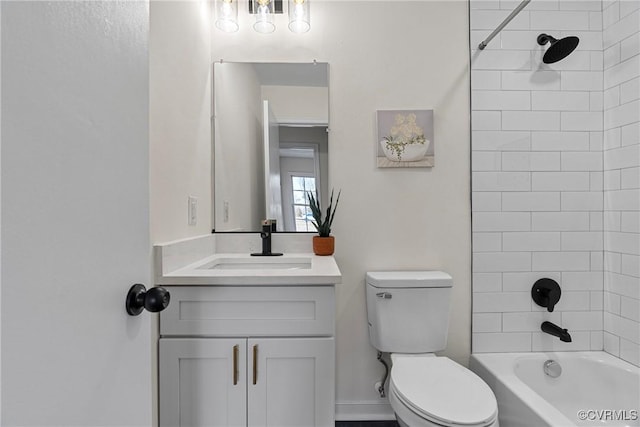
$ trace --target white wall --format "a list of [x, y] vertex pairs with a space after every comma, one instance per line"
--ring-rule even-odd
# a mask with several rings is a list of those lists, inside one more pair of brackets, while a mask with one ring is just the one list
[[[209, 233], [212, 227], [211, 214], [211, 104], [211, 66], [210, 59], [211, 11], [207, 1], [154, 1], [150, 4], [150, 161], [151, 203], [151, 235], [153, 243], [157, 243]], [[188, 225], [188, 196], [196, 197], [198, 220], [195, 226]]]
[[329, 110], [328, 103], [329, 99], [328, 94], [328, 88], [324, 87], [277, 86], [267, 85], [262, 85], [262, 92], [263, 99], [268, 99], [275, 115], [279, 123], [328, 123], [328, 116]]
[[[239, 33], [226, 34], [216, 30], [212, 35], [212, 60], [266, 62], [328, 62], [330, 66], [330, 85], [329, 186], [343, 191], [333, 229], [336, 240], [336, 258], [343, 274], [343, 282], [337, 289], [337, 409], [339, 419], [373, 419], [378, 411], [388, 411], [373, 388], [384, 371], [369, 343], [366, 318], [364, 278], [366, 271], [389, 269], [440, 269], [451, 273], [455, 280], [448, 348], [444, 353], [463, 363], [467, 362], [470, 349], [470, 246], [469, 153], [468, 17], [467, 3], [462, 1], [353, 1], [315, 1], [312, 6], [312, 31], [299, 36], [287, 30], [285, 17], [276, 17], [276, 33], [268, 35], [254, 33], [248, 16], [241, 14]], [[381, 109], [408, 109], [433, 108], [435, 112], [436, 167], [432, 169], [393, 170], [376, 168], [375, 111]], [[447, 43], [428, 42], [441, 39], [444, 33]]]
[[[473, 352], [563, 350], [599, 350], [603, 348], [602, 317], [602, 243], [602, 14], [600, 1], [531, 2], [482, 52], [476, 47], [513, 10], [514, 2], [471, 1], [472, 94], [473, 288]], [[568, 35], [580, 36], [578, 49], [565, 59], [554, 64], [543, 64], [542, 55], [547, 48], [537, 45], [536, 38], [543, 31], [558, 38]], [[544, 276], [557, 280], [562, 288], [562, 298], [552, 314], [535, 304], [530, 294], [533, 283]], [[540, 325], [546, 319], [570, 330], [573, 342], [565, 343], [540, 331]]]
[[[2, 7], [0, 7], [0, 82], [2, 81], [2, 57], [1, 53], [2, 37]], [[0, 320], [2, 317], [2, 264], [0, 261]], [[2, 338], [1, 327], [0, 330], [0, 384], [2, 384]], [[2, 244], [1, 246], [2, 238], [1, 232], [2, 228], [2, 217], [0, 214], [0, 260], [2, 255]], [[2, 387], [0, 387], [0, 421], [2, 418]], [[1, 199], [2, 201], [1, 187], [2, 189], [1, 180], [1, 172], [0, 174], [0, 213], [2, 210], [2, 206]], [[0, 154], [2, 151], [2, 136], [0, 131]], [[0, 107], [0, 127], [2, 122], [2, 110]], [[0, 83], [0, 99], [1, 99], [2, 92], [1, 90], [2, 86]], [[1, 164], [1, 153], [0, 155], [0, 166]]]
[[[216, 183], [215, 188], [215, 225], [216, 231], [242, 231], [259, 230], [260, 221], [266, 218], [263, 131], [263, 103], [261, 97], [261, 89], [254, 68], [245, 64], [231, 63], [215, 64], [214, 85], [216, 90], [214, 111], [216, 116], [214, 166]], [[225, 202], [228, 203], [228, 220], [225, 220]]]
[[604, 153], [605, 241], [604, 350], [623, 359], [640, 366], [640, 138], [640, 1], [611, 1], [607, 0], [603, 2], [604, 80]]

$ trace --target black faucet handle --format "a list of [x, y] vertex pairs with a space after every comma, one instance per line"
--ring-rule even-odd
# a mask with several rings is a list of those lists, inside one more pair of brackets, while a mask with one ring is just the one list
[[540, 306], [547, 308], [548, 312], [553, 312], [555, 306], [559, 301], [561, 297], [561, 289], [559, 285], [555, 280], [548, 278], [542, 278], [535, 282], [531, 290], [532, 299]]
[[548, 291], [547, 296], [548, 301], [547, 306], [547, 308], [549, 312], [553, 312], [555, 306], [560, 299], [561, 293], [559, 286], [557, 288], [553, 288]]

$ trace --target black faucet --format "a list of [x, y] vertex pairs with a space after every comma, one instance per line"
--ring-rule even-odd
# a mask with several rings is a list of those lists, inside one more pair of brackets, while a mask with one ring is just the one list
[[271, 237], [274, 230], [272, 220], [262, 220], [262, 230], [260, 234], [262, 241], [262, 253], [251, 253], [251, 256], [280, 256], [284, 254], [280, 253], [273, 253], [271, 249]]
[[572, 342], [571, 336], [566, 329], [564, 329], [548, 321], [544, 321], [541, 325], [541, 330], [544, 332], [557, 337], [564, 342]]

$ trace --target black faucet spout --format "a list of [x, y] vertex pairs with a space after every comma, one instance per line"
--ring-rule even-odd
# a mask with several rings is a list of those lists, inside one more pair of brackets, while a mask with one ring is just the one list
[[571, 336], [566, 329], [560, 327], [549, 321], [546, 321], [541, 324], [541, 330], [546, 333], [559, 338], [562, 342], [572, 342]]
[[264, 220], [262, 223], [262, 230], [260, 234], [262, 241], [262, 252], [258, 253], [251, 253], [251, 256], [280, 256], [284, 254], [280, 253], [276, 253], [272, 252], [271, 246], [272, 242], [272, 220]]
[[263, 255], [267, 255], [271, 253], [271, 233], [270, 229], [267, 231], [263, 230], [260, 234], [262, 241], [262, 253]]

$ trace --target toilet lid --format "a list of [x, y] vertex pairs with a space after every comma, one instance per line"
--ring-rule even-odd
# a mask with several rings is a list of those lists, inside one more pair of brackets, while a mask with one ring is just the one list
[[415, 412], [423, 417], [444, 425], [485, 425], [493, 421], [497, 415], [497, 402], [492, 391], [484, 381], [471, 371], [445, 357], [422, 357], [402, 356], [395, 359], [391, 371], [391, 379], [392, 385], [400, 399]]

